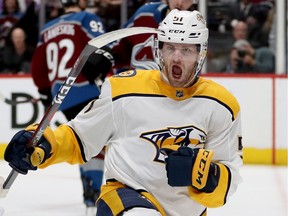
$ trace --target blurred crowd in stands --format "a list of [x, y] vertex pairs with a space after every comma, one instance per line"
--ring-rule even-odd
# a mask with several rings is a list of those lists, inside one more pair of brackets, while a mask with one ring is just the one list
[[[275, 0], [207, 0], [207, 21], [210, 32], [209, 46], [207, 58], [207, 71], [221, 73], [274, 73], [275, 69], [275, 29]], [[30, 69], [30, 63], [34, 49], [36, 48], [42, 21], [46, 22], [62, 14], [63, 10], [60, 1], [56, 0], [46, 0], [44, 8], [45, 14], [41, 18], [40, 11], [44, 0], [0, 0], [0, 73], [11, 74], [21, 74], [29, 73]], [[106, 31], [111, 31], [121, 28], [121, 6], [122, 0], [82, 0], [88, 3], [87, 10], [100, 16], [106, 26]], [[128, 0], [127, 7], [127, 19], [142, 5], [153, 1], [137, 0]]]
[[274, 73], [275, 69], [275, 41], [270, 39], [275, 38], [275, 28], [273, 28], [274, 23], [275, 7], [276, 1], [268, 0], [239, 0], [237, 1], [225, 1], [230, 3], [228, 4], [219, 4], [219, 1], [210, 1], [214, 2], [214, 6], [210, 5], [211, 10], [208, 9], [208, 24], [210, 32], [210, 36], [208, 58], [208, 71], [232, 73]]

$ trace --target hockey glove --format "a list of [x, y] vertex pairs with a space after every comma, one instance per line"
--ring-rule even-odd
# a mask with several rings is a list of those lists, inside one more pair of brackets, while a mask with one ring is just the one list
[[90, 55], [82, 70], [82, 73], [84, 77], [88, 80], [90, 84], [95, 84], [95, 80], [100, 78], [103, 81], [111, 69], [114, 64], [114, 58], [109, 47], [102, 47], [101, 49], [97, 49], [94, 53]]
[[17, 132], [13, 137], [9, 143], [6, 149], [4, 154], [4, 158], [9, 164], [13, 169], [22, 174], [27, 174], [29, 170], [37, 170], [37, 166], [43, 163], [46, 159], [50, 157], [51, 149], [51, 145], [47, 140], [55, 139], [52, 130], [48, 127], [45, 131], [43, 135], [40, 139], [36, 147], [31, 146], [27, 146], [32, 137], [34, 131], [36, 130], [37, 126], [36, 124], [29, 126], [24, 130]]
[[220, 170], [217, 164], [212, 162], [212, 158], [214, 153], [212, 150], [200, 149], [192, 149], [188, 147], [179, 147], [175, 148], [176, 145], [172, 145], [171, 147], [166, 147], [159, 150], [166, 155], [165, 161], [168, 180], [168, 184], [171, 186], [191, 186], [201, 192], [210, 193], [214, 191], [218, 184], [220, 174]]

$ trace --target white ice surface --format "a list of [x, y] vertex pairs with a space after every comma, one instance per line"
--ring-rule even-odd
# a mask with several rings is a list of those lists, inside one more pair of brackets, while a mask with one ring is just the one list
[[[18, 175], [9, 192], [5, 198], [0, 198], [0, 209], [3, 208], [4, 212], [3, 216], [85, 216], [85, 207], [82, 201], [82, 188], [79, 176], [79, 170], [78, 165], [58, 164], [35, 172], [31, 172], [27, 175]], [[244, 181], [239, 187], [237, 192], [231, 198], [225, 206], [214, 209], [208, 209], [208, 216], [269, 216], [273, 215], [278, 216], [288, 216], [287, 211], [287, 167], [269, 166], [260, 166], [244, 165], [241, 171]], [[6, 179], [11, 169], [5, 161], [0, 160], [0, 175]]]

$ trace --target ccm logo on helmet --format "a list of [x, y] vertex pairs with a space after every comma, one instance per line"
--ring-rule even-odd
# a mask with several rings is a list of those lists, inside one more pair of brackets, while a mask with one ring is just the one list
[[175, 30], [171, 29], [170, 28], [169, 33], [182, 34], [186, 33], [185, 32], [185, 30]]

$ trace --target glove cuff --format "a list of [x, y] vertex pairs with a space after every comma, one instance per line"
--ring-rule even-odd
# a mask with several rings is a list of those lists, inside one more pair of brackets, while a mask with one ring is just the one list
[[[35, 148], [35, 149], [32, 155], [31, 156], [31, 163], [34, 165], [33, 163], [38, 164], [37, 166], [41, 164], [50, 157], [53, 151], [53, 146], [55, 146], [56, 140], [54, 133], [50, 127], [48, 126], [45, 130], [42, 137], [40, 139], [38, 143], [39, 143]], [[31, 125], [30, 125], [24, 130], [29, 131], [33, 131], [33, 132], [37, 129], [38, 125], [39, 124], [33, 124]], [[36, 158], [34, 158], [32, 160], [32, 156]]]

